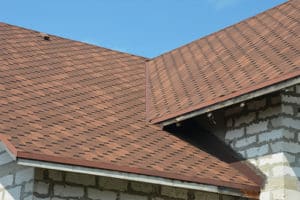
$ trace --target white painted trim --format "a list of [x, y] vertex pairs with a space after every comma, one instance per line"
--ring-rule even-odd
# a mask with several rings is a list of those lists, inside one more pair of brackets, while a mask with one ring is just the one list
[[188, 119], [210, 112], [235, 104], [244, 102], [257, 97], [261, 96], [287, 88], [300, 83], [300, 76], [293, 78], [277, 84], [260, 89], [237, 97], [227, 100], [223, 102], [219, 103], [194, 111], [182, 115], [159, 123], [157, 123], [164, 127], [165, 126], [175, 123]]
[[70, 172], [86, 174], [115, 178], [132, 181], [136, 181], [141, 182], [161, 185], [182, 188], [187, 189], [198, 190], [208, 192], [212, 192], [222, 194], [235, 196], [239, 196], [243, 197], [245, 195], [238, 190], [210, 185], [199, 184], [195, 183], [181, 181], [164, 178], [137, 174], [122, 172], [108, 170], [92, 168], [77, 166], [55, 163], [40, 161], [24, 159], [17, 159], [17, 164], [25, 166], [56, 170]]

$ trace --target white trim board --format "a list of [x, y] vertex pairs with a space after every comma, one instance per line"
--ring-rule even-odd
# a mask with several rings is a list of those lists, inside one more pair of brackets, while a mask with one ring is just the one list
[[242, 197], [245, 196], [241, 191], [228, 188], [202, 184], [187, 182], [158, 177], [144, 175], [122, 172], [115, 171], [100, 169], [92, 168], [77, 166], [55, 163], [40, 161], [24, 159], [17, 159], [17, 164], [25, 166], [40, 168], [47, 169], [57, 170], [61, 171], [79, 173], [106, 177], [122, 179], [125, 180], [141, 182], [153, 184], [157, 184], [161, 185], [181, 188], [188, 189], [217, 193], [227, 195], [238, 196]]

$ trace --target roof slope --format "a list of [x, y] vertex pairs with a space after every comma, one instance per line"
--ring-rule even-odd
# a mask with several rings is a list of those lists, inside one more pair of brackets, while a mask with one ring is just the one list
[[145, 124], [145, 58], [135, 56], [53, 36], [48, 40], [44, 40], [40, 33], [9, 25], [0, 22], [0, 138], [17, 157], [113, 170], [142, 174], [240, 189], [259, 191], [259, 184], [230, 165], [169, 133], [161, 130], [154, 126]]
[[300, 53], [299, 39], [300, 27], [299, 23], [300, 19], [299, 0], [290, 1], [263, 13], [217, 32], [160, 56], [152, 60], [147, 63], [147, 119], [153, 123], [159, 122], [179, 116], [247, 93], [300, 75], [300, 61], [299, 57]]

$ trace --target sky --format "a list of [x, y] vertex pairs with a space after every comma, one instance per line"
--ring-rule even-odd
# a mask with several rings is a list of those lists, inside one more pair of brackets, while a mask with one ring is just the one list
[[3, 0], [0, 5], [0, 21], [6, 23], [31, 29], [46, 33], [55, 35], [129, 53], [151, 58], [173, 49], [250, 17], [284, 2], [286, 0], [52, 0], [48, 1], [42, 0]]

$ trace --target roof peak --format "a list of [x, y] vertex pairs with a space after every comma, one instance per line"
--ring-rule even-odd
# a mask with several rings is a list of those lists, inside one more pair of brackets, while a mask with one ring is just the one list
[[202, 37], [198, 38], [178, 47], [175, 47], [177, 48], [165, 52], [153, 58], [151, 58], [151, 60], [155, 60], [157, 58], [166, 55], [164, 54], [168, 54], [172, 53], [172, 52], [187, 46], [204, 38], [208, 37], [217, 33], [225, 30], [226, 29], [241, 23], [247, 20], [257, 17], [257, 16], [269, 11], [273, 9], [275, 9], [283, 5], [291, 3], [293, 1], [297, 1], [295, 0], [290, 0], [286, 2], [285, 2], [268, 9], [268, 10], [263, 11], [258, 13], [259, 14], [253, 15], [255, 16], [248, 17], [238, 22], [227, 26], [223, 28], [213, 32], [207, 34]]
[[118, 53], [126, 54], [127, 55], [136, 57], [146, 59], [144, 60], [149, 60], [149, 58], [142, 56], [133, 54], [126, 52], [121, 51], [112, 49], [110, 48], [105, 47], [96, 45], [97, 44], [93, 44], [82, 41], [77, 40], [68, 38], [61, 36], [56, 35], [45, 32], [43, 32], [29, 28], [24, 27], [16, 25], [3, 22], [0, 21], [0, 25], [5, 25], [7, 26], [16, 28], [26, 30], [26, 31], [30, 31], [35, 33], [41, 35], [41, 34], [46, 35], [49, 37], [54, 37], [79, 43], [95, 47], [101, 48], [106, 50], [111, 51]]

